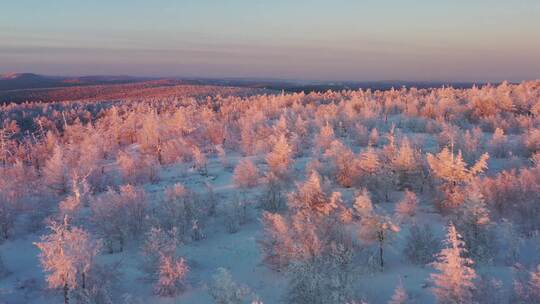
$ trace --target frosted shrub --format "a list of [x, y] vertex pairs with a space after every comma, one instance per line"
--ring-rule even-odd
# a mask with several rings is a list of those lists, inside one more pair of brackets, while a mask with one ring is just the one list
[[[177, 183], [166, 188], [164, 192], [164, 199], [157, 208], [160, 225], [166, 230], [176, 229], [179, 240], [182, 241], [199, 240], [203, 237], [204, 219], [203, 201], [200, 196], [186, 188], [181, 183]], [[213, 202], [208, 200], [214, 198], [208, 197], [207, 201], [211, 204]], [[211, 195], [210, 191], [206, 194]]]
[[233, 279], [229, 271], [223, 268], [218, 268], [216, 272], [213, 276], [213, 281], [210, 287], [209, 292], [213, 299], [215, 304], [240, 304], [244, 302], [245, 297], [249, 294], [249, 290], [247, 287], [238, 285]]
[[227, 205], [225, 211], [225, 225], [227, 232], [231, 233], [235, 233], [239, 231], [240, 226], [246, 224], [249, 219], [249, 202], [238, 198], [234, 198], [232, 202]]
[[327, 255], [322, 256], [314, 259], [301, 262], [294, 262], [287, 270], [288, 284], [288, 288], [286, 296], [287, 303], [300, 304], [349, 303], [353, 298], [354, 269], [351, 252], [339, 247]]
[[168, 256], [172, 256], [176, 253], [176, 249], [179, 244], [178, 240], [176, 238], [177, 232], [175, 227], [169, 231], [165, 231], [160, 228], [152, 227], [146, 235], [146, 238], [143, 247], [143, 254], [145, 258], [145, 269], [152, 275], [154, 275], [157, 268], [158, 268], [160, 257], [163, 255]]
[[189, 270], [185, 259], [179, 258], [174, 255], [161, 254], [159, 260], [158, 279], [154, 288], [154, 293], [160, 296], [171, 297], [177, 295], [185, 289], [185, 280]]
[[261, 202], [261, 206], [264, 210], [268, 211], [275, 212], [282, 210], [286, 207], [285, 184], [271, 174], [269, 174], [266, 179], [266, 182], [264, 186], [262, 191]]
[[6, 266], [1, 255], [0, 256], [0, 280], [10, 274], [10, 272]]
[[492, 154], [496, 157], [502, 158], [507, 156], [508, 152], [510, 149], [508, 141], [507, 135], [505, 135], [503, 130], [499, 128], [496, 128], [493, 134], [491, 139], [488, 144], [489, 149], [491, 154]]
[[438, 251], [440, 246], [440, 242], [434, 235], [431, 226], [427, 225], [421, 227], [417, 225], [413, 225], [410, 229], [409, 233], [406, 237], [405, 246], [403, 252], [407, 260], [413, 264], [423, 266], [432, 262], [435, 260], [435, 255]]
[[194, 168], [198, 171], [201, 175], [206, 176], [208, 175], [207, 163], [208, 163], [207, 159], [205, 155], [197, 146], [193, 146], [192, 151], [192, 155]]
[[130, 185], [121, 186], [119, 193], [111, 189], [91, 201], [90, 206], [92, 213], [91, 219], [102, 237], [110, 253], [114, 252], [115, 243], [120, 246], [119, 250], [122, 251], [126, 242], [129, 237], [136, 237], [141, 233], [144, 227], [148, 204], [144, 190]]
[[122, 179], [124, 183], [136, 184], [148, 182], [157, 182], [159, 179], [158, 174], [159, 164], [152, 156], [142, 155], [136, 151], [125, 152], [119, 151], [117, 158], [117, 163]]

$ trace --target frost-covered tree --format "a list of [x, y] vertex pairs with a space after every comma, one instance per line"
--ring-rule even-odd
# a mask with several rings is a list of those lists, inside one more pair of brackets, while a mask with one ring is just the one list
[[154, 293], [160, 296], [171, 297], [177, 295], [185, 289], [185, 280], [189, 270], [186, 262], [184, 258], [180, 258], [175, 255], [168, 255], [162, 253], [159, 260], [158, 279], [154, 288]]
[[453, 224], [450, 224], [448, 228], [447, 237], [445, 241], [445, 248], [442, 249], [437, 256], [437, 261], [431, 264], [439, 272], [430, 275], [434, 285], [432, 290], [436, 297], [438, 303], [445, 304], [471, 303], [474, 286], [473, 280], [477, 277], [475, 271], [471, 266], [474, 260], [464, 257], [466, 253], [465, 245]]
[[372, 193], [376, 195], [385, 190], [380, 183], [384, 181], [381, 179], [382, 167], [379, 156], [375, 150], [370, 147], [363, 152], [362, 152], [357, 160], [355, 165], [359, 172], [361, 185], [368, 188]]
[[68, 169], [64, 157], [64, 149], [59, 145], [55, 145], [52, 156], [47, 160], [43, 169], [43, 176], [45, 184], [55, 193], [60, 194], [66, 193], [68, 189]]
[[370, 146], [377, 146], [379, 139], [379, 134], [377, 128], [373, 128], [370, 133], [369, 135], [369, 139], [368, 144]]
[[475, 288], [473, 295], [473, 303], [484, 304], [500, 304], [511, 303], [508, 298], [508, 294], [504, 287], [503, 283], [500, 280], [483, 275], [476, 279]]
[[324, 151], [330, 147], [331, 142], [335, 139], [334, 130], [332, 126], [328, 123], [327, 123], [323, 126], [322, 126], [320, 130], [318, 135], [316, 136], [315, 141], [316, 147], [321, 150]]
[[416, 215], [418, 202], [416, 194], [406, 189], [404, 195], [403, 199], [398, 202], [395, 209], [396, 217], [401, 221], [414, 220], [414, 216]]
[[460, 231], [467, 248], [468, 254], [476, 261], [490, 261], [496, 255], [497, 243], [495, 233], [492, 227], [488, 210], [484, 198], [482, 194], [477, 186], [468, 188], [466, 197], [464, 201], [461, 205], [456, 215], [455, 224]]
[[259, 173], [257, 168], [253, 162], [247, 159], [244, 159], [239, 162], [234, 171], [233, 180], [234, 178], [234, 183], [238, 188], [242, 188], [244, 189], [253, 187], [258, 184]]
[[179, 242], [177, 239], [177, 234], [176, 227], [166, 232], [161, 228], [152, 227], [146, 234], [146, 238], [142, 250], [144, 258], [144, 267], [151, 276], [155, 275], [157, 270], [159, 270], [159, 264], [161, 256], [174, 256]]
[[13, 199], [9, 199], [4, 193], [0, 192], [0, 243], [9, 238], [15, 224], [15, 222], [18, 216], [17, 208], [17, 204]]
[[508, 153], [509, 149], [509, 144], [507, 135], [505, 135], [503, 129], [499, 128], [496, 128], [493, 134], [491, 139], [488, 144], [491, 155], [492, 154], [496, 157], [506, 157]]
[[322, 188], [321, 179], [320, 175], [313, 170], [305, 182], [297, 185], [297, 191], [289, 195], [288, 204], [290, 209], [297, 211], [315, 212], [321, 214], [328, 214], [335, 208], [328, 199]]
[[355, 216], [360, 219], [364, 217], [366, 217], [370, 216], [373, 212], [373, 206], [369, 192], [366, 188], [363, 188], [356, 197], [354, 202], [353, 205], [353, 211]]
[[119, 247], [122, 252], [125, 243], [129, 237], [137, 237], [143, 230], [147, 213], [147, 206], [148, 204], [144, 190], [130, 185], [120, 187], [120, 192], [110, 189], [105, 193], [93, 199], [90, 204], [90, 208], [92, 212], [91, 218], [109, 250], [110, 253], [114, 252], [114, 244], [118, 243]]
[[330, 164], [332, 173], [340, 186], [347, 187], [351, 187], [358, 177], [358, 172], [357, 167], [351, 165], [354, 161], [354, 154], [351, 150], [338, 140], [334, 140], [324, 154], [325, 158], [330, 159]]
[[405, 304], [410, 303], [410, 300], [408, 295], [403, 285], [403, 283], [401, 279], [400, 279], [398, 284], [388, 304]]
[[294, 257], [294, 241], [289, 234], [289, 226], [285, 218], [281, 215], [276, 213], [264, 212], [262, 220], [264, 229], [265, 238], [259, 241], [263, 255], [263, 259], [267, 264], [276, 269], [281, 269], [287, 266]]
[[71, 180], [71, 190], [70, 194], [65, 199], [60, 202], [59, 207], [61, 216], [67, 215], [71, 218], [75, 218], [77, 214], [84, 206], [88, 206], [89, 202], [90, 194], [90, 189], [88, 184], [85, 178], [80, 179], [75, 176]]
[[427, 160], [433, 175], [440, 182], [439, 189], [443, 195], [441, 203], [444, 206], [452, 208], [456, 207], [463, 202], [463, 188], [469, 184], [473, 178], [487, 169], [487, 161], [489, 157], [488, 153], [483, 154], [473, 166], [468, 167], [462, 157], [461, 152], [456, 155], [449, 148], [444, 148], [438, 155], [427, 154]]
[[434, 261], [436, 257], [436, 253], [439, 251], [440, 245], [440, 241], [435, 236], [431, 227], [427, 224], [421, 227], [415, 224], [410, 228], [409, 233], [406, 237], [405, 246], [403, 252], [408, 261], [414, 264], [422, 266], [426, 265]]
[[[176, 229], [180, 241], [198, 240], [202, 238], [204, 218], [202, 202], [199, 196], [195, 193], [186, 188], [181, 183], [177, 183], [166, 188], [164, 192], [164, 199], [157, 208], [157, 219], [162, 227], [166, 230]], [[212, 194], [209, 190], [208, 194]]]
[[48, 273], [46, 280], [50, 288], [63, 288], [64, 303], [69, 304], [69, 290], [80, 287], [85, 290], [86, 286], [87, 275], [93, 264], [95, 256], [100, 252], [101, 244], [99, 241], [95, 241], [87, 232], [79, 228], [70, 226], [66, 216], [63, 223], [50, 222], [49, 228], [53, 231], [48, 235], [42, 236], [41, 241], [34, 244], [40, 249], [40, 261], [44, 270]]
[[350, 222], [351, 217], [350, 212], [342, 202], [340, 193], [335, 192], [328, 196], [322, 189], [319, 175], [314, 171], [305, 182], [297, 185], [297, 190], [289, 195], [288, 203], [289, 211], [285, 216], [277, 214], [265, 213], [263, 220], [264, 232], [261, 244], [263, 259], [273, 267], [281, 269], [294, 261], [306, 261], [331, 252], [333, 246], [339, 245], [350, 249], [352, 236], [344, 229], [344, 225]]
[[159, 180], [158, 174], [159, 164], [152, 155], [144, 155], [135, 150], [136, 151], [120, 151], [117, 156], [116, 161], [123, 183], [138, 184], [148, 182], [155, 182]]
[[397, 185], [402, 188], [409, 187], [417, 187], [422, 178], [422, 172], [420, 156], [419, 152], [414, 149], [406, 137], [401, 143], [396, 153], [390, 158], [391, 167], [395, 174]]
[[286, 206], [286, 197], [285, 195], [286, 185], [280, 180], [271, 173], [266, 176], [266, 182], [263, 187], [261, 201], [261, 206], [264, 210], [272, 212], [277, 212], [283, 210]]
[[346, 248], [338, 246], [327, 254], [308, 261], [299, 261], [292, 264], [287, 270], [288, 284], [286, 297], [287, 303], [300, 304], [350, 303], [353, 298], [354, 267], [352, 261], [352, 252]]
[[381, 271], [384, 270], [384, 245], [388, 242], [392, 235], [396, 234], [400, 229], [390, 218], [380, 211], [378, 212], [374, 210], [372, 213], [360, 218], [360, 224], [358, 232], [358, 238], [368, 244], [377, 243], [379, 252], [378, 257]]
[[283, 133], [277, 139], [271, 151], [267, 154], [266, 159], [270, 172], [275, 176], [283, 180], [287, 179], [289, 176], [292, 163], [292, 149]]
[[226, 230], [230, 233], [235, 233], [239, 231], [240, 226], [245, 224], [249, 221], [250, 217], [250, 202], [244, 198], [238, 197], [234, 197], [230, 203], [225, 206], [225, 222]]
[[514, 281], [514, 290], [513, 299], [511, 299], [517, 303], [530, 304], [536, 303], [540, 303], [540, 265], [538, 265], [537, 268], [530, 272], [524, 271], [520, 269], [522, 273], [518, 273], [517, 277]]
[[6, 266], [3, 259], [1, 253], [0, 255], [0, 280], [10, 274], [10, 272], [8, 268]]
[[210, 287], [209, 292], [213, 299], [216, 304], [239, 304], [243, 303], [245, 298], [249, 293], [249, 289], [236, 283], [227, 269], [223, 268], [218, 268], [216, 272], [213, 276], [213, 282]]
[[193, 159], [194, 167], [201, 175], [206, 176], [208, 175], [208, 171], [207, 166], [208, 161], [204, 153], [197, 146], [193, 146], [192, 151], [192, 155]]

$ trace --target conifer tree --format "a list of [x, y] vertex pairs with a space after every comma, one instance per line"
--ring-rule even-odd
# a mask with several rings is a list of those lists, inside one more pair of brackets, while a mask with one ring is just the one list
[[456, 156], [449, 148], [444, 148], [438, 155], [427, 154], [427, 160], [433, 174], [440, 182], [439, 190], [443, 193], [442, 205], [453, 208], [462, 203], [464, 198], [463, 193], [463, 188], [471, 182], [473, 178], [487, 169], [487, 161], [489, 157], [488, 153], [483, 154], [473, 166], [468, 167], [463, 158], [460, 151]]
[[287, 179], [289, 177], [290, 169], [292, 162], [291, 155], [292, 157], [292, 149], [287, 140], [284, 134], [280, 134], [275, 143], [272, 149], [268, 154], [266, 158], [267, 163], [269, 167], [271, 173], [275, 176], [283, 180]]
[[470, 303], [474, 286], [473, 280], [476, 278], [476, 271], [470, 266], [474, 263], [471, 259], [464, 257], [466, 253], [465, 245], [453, 224], [448, 226], [447, 238], [445, 242], [446, 246], [440, 252], [437, 257], [437, 261], [431, 264], [439, 272], [430, 275], [434, 285], [433, 290], [439, 304], [445, 304]]

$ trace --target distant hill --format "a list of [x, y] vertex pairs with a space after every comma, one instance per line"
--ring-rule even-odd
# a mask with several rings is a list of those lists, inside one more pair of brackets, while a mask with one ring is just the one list
[[0, 91], [5, 91], [26, 89], [49, 88], [67, 87], [74, 86], [90, 85], [113, 84], [129, 83], [145, 81], [149, 80], [149, 78], [141, 78], [126, 76], [90, 76], [74, 77], [52, 76], [41, 75], [30, 73], [6, 73], [4, 74], [0, 74]]

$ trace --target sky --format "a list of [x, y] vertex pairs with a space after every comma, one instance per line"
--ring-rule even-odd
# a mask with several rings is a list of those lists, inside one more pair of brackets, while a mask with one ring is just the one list
[[398, 80], [421, 81], [488, 81], [540, 79], [540, 0], [302, 0], [161, 0], [157, 1], [139, 0], [0, 0], [0, 72], [28, 72], [56, 75], [115, 75], [217, 78], [242, 77], [342, 81]]

